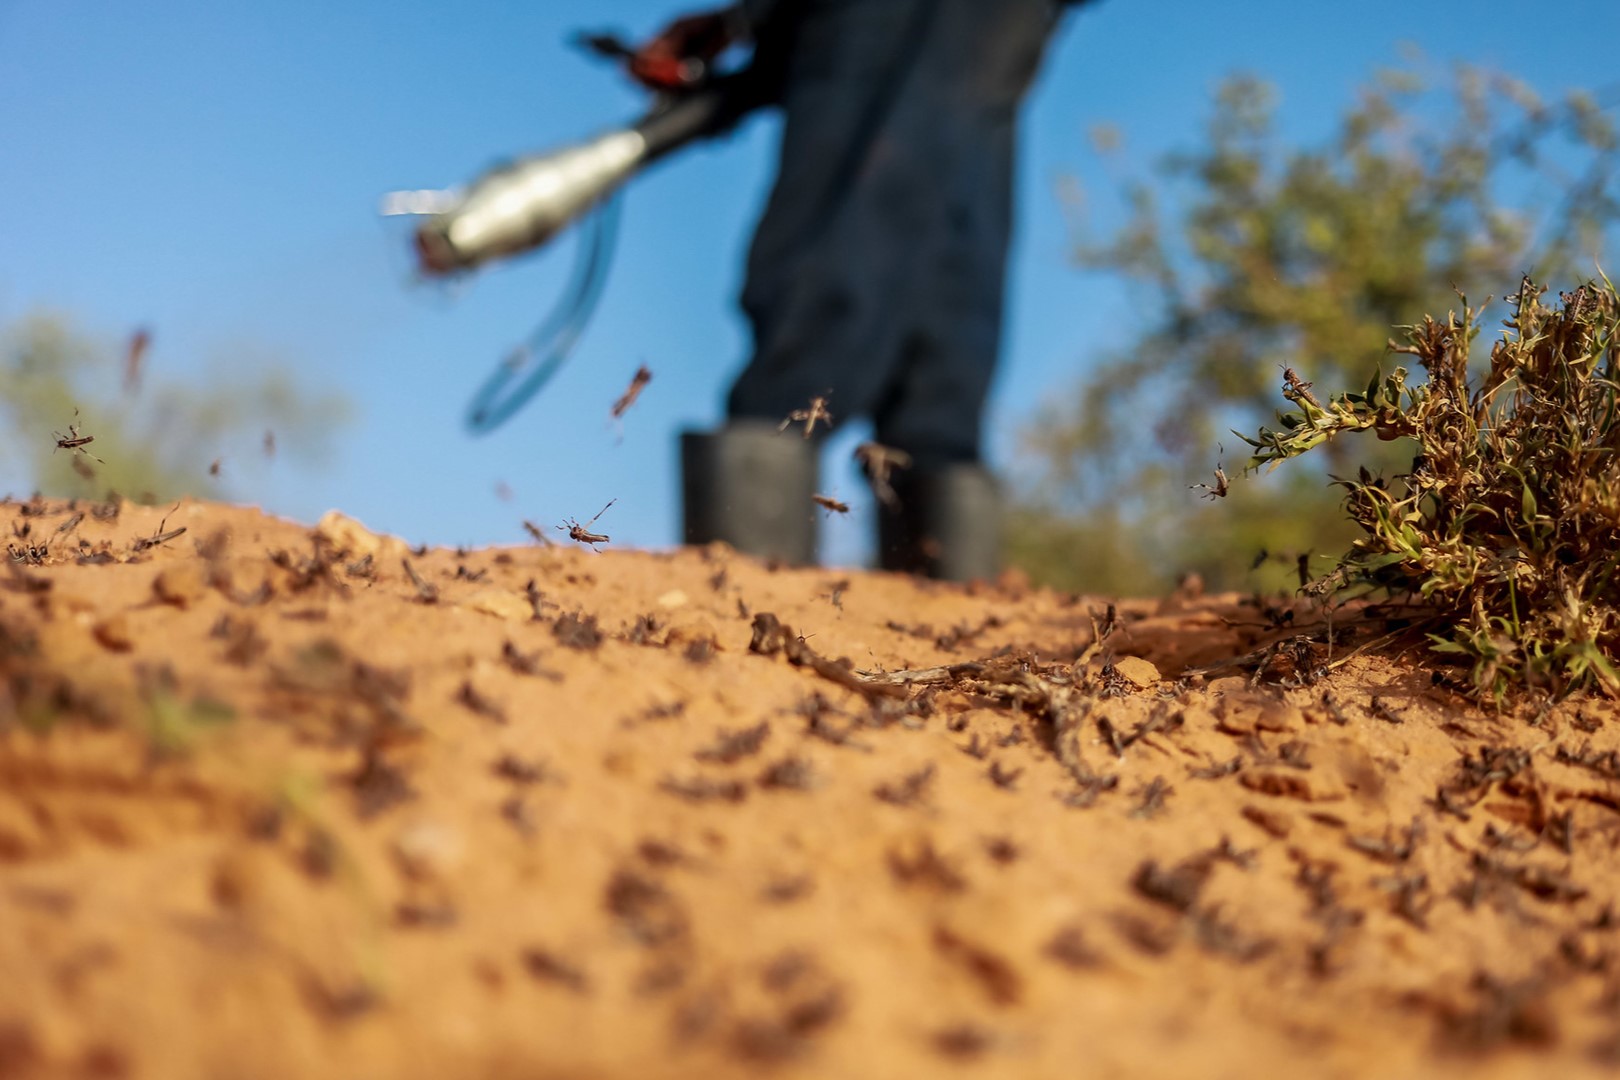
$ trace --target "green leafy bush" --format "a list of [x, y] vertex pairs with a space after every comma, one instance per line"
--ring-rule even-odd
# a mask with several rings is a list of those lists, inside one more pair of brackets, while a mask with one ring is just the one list
[[[1235, 76], [1218, 87], [1202, 130], [1178, 139], [1175, 152], [1156, 163], [1134, 154], [1130, 133], [1111, 132], [1097, 144], [1114, 182], [1072, 194], [1075, 252], [1098, 331], [1085, 344], [1084, 373], [1074, 388], [1051, 393], [1023, 430], [1021, 512], [1009, 540], [1009, 554], [1037, 580], [1073, 590], [1136, 595], [1168, 589], [1182, 571], [1197, 571], [1212, 588], [1266, 589], [1287, 585], [1293, 560], [1253, 568], [1256, 552], [1339, 552], [1353, 538], [1324, 477], [1356, 467], [1335, 444], [1273, 482], [1243, 485], [1218, 507], [1191, 495], [1228, 428], [1252, 431], [1271, 417], [1275, 367], [1285, 364], [1324, 388], [1362, 386], [1379, 365], [1390, 329], [1446, 307], [1457, 281], [1511, 282], [1528, 266], [1546, 281], [1579, 280], [1620, 234], [1620, 130], [1601, 96], [1578, 90], [1548, 98], [1506, 73], [1466, 65], [1453, 68], [1414, 56], [1397, 69], [1376, 72], [1345, 106], [1334, 128], [1306, 136], [1275, 87], [1254, 76]], [[1382, 445], [1355, 460], [1391, 472], [1403, 464]]]
[[1472, 660], [1475, 687], [1501, 698], [1511, 685], [1565, 692], [1587, 685], [1620, 694], [1620, 577], [1620, 297], [1608, 279], [1561, 295], [1557, 307], [1541, 303], [1545, 290], [1526, 278], [1509, 302], [1514, 310], [1489, 355], [1489, 371], [1472, 387], [1467, 364], [1480, 313], [1463, 302], [1463, 312], [1405, 327], [1407, 345], [1390, 344], [1391, 351], [1416, 357], [1427, 377], [1410, 386], [1406, 368], [1375, 376], [1364, 392], [1335, 394], [1324, 405], [1291, 369], [1285, 370], [1283, 394], [1296, 408], [1252, 439], [1251, 471], [1323, 448], [1342, 433], [1372, 431], [1382, 440], [1415, 444], [1411, 470], [1390, 482], [1362, 468], [1355, 479], [1341, 479], [1348, 516], [1362, 532], [1331, 574], [1306, 587], [1319, 596], [1365, 586], [1417, 602], [1435, 649]]

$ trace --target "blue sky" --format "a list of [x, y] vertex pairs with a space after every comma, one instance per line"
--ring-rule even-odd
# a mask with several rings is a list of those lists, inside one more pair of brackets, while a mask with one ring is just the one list
[[[460, 427], [464, 404], [499, 356], [538, 320], [565, 271], [568, 245], [485, 275], [454, 298], [407, 290], [397, 243], [374, 213], [384, 191], [462, 182], [498, 158], [573, 140], [637, 114], [642, 99], [613, 71], [587, 61], [565, 44], [574, 29], [609, 27], [642, 36], [686, 7], [663, 0], [449, 4], [402, 0], [117, 3], [112, 0], [0, 0], [0, 325], [42, 308], [65, 313], [114, 348], [138, 325], [154, 330], [153, 368], [186, 379], [217, 366], [286, 363], [308, 385], [336, 388], [359, 408], [332, 458], [317, 472], [280, 465], [238, 482], [231, 495], [307, 522], [334, 506], [416, 543], [519, 543], [523, 517], [552, 524], [619, 500], [599, 524], [618, 543], [664, 547], [677, 539], [676, 435], [685, 427], [712, 425], [748, 343], [735, 303], [744, 249], [770, 180], [776, 126], [769, 120], [661, 165], [629, 190], [614, 269], [595, 321], [571, 364], [528, 409], [492, 436], [472, 437]], [[1323, 137], [1358, 85], [1411, 41], [1439, 68], [1456, 59], [1498, 65], [1549, 94], [1613, 83], [1620, 8], [1613, 0], [1569, 0], [1544, 19], [1509, 1], [1367, 0], [1358, 4], [1105, 0], [1070, 16], [1026, 109], [1006, 348], [989, 419], [994, 460], [1012, 465], [1018, 424], [1043, 402], [1064, 393], [1106, 342], [1100, 330], [1126, 303], [1117, 287], [1071, 268], [1057, 187], [1068, 176], [1099, 195], [1111, 186], [1084, 133], [1097, 122], [1118, 125], [1134, 162], [1197, 138], [1218, 79], [1237, 68], [1255, 71], [1280, 86], [1284, 130], [1304, 141]], [[860, 562], [869, 523], [863, 489], [847, 458], [854, 431], [828, 448], [822, 489], [857, 503], [856, 514], [823, 530], [831, 561]], [[643, 361], [656, 376], [619, 433], [608, 422], [608, 407]]]

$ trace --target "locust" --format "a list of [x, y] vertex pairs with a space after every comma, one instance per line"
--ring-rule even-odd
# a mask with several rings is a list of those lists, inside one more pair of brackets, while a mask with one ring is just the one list
[[645, 365], [641, 365], [634, 374], [630, 383], [626, 390], [614, 403], [611, 410], [611, 415], [614, 420], [621, 419], [631, 406], [635, 403], [642, 391], [652, 379], [652, 373]]
[[849, 504], [838, 500], [826, 495], [814, 494], [811, 497], [813, 502], [831, 512], [846, 514], [851, 510]]
[[565, 523], [557, 526], [557, 530], [566, 532], [570, 539], [588, 546], [597, 551], [596, 544], [610, 542], [610, 536], [591, 532], [591, 528], [595, 523], [617, 500], [611, 499], [590, 521], [582, 525], [574, 519], [566, 519]]
[[830, 429], [834, 416], [826, 409], [827, 397], [832, 392], [828, 390], [828, 395], [815, 396], [811, 398], [809, 408], [794, 410], [779, 425], [779, 434], [795, 423], [804, 423], [804, 438], [809, 439], [818, 420]]
[[1229, 492], [1229, 480], [1222, 466], [1218, 465], [1214, 471], [1215, 481], [1214, 485], [1206, 484], [1196, 484], [1191, 486], [1195, 490], [1201, 490], [1208, 499], [1225, 498]]
[[177, 503], [174, 508], [164, 515], [157, 529], [151, 536], [137, 538], [132, 545], [134, 551], [139, 552], [168, 542], [187, 532], [189, 527], [182, 526], [172, 530], [166, 530], [167, 521], [172, 514], [181, 504]]
[[884, 505], [892, 509], [898, 506], [899, 500], [890, 482], [890, 474], [894, 468], [908, 469], [912, 463], [910, 455], [902, 451], [873, 442], [865, 442], [856, 447], [854, 455], [867, 477], [875, 495]]
[[75, 450], [105, 465], [103, 460], [83, 448], [95, 440], [95, 435], [80, 435], [78, 421], [79, 411], [76, 407], [74, 414], [76, 420], [68, 425], [68, 432], [65, 436], [58, 432], [53, 431], [53, 435], [57, 449]]
[[139, 389], [146, 355], [151, 341], [151, 334], [146, 328], [136, 329], [129, 341], [125, 356], [124, 389], [125, 394], [132, 394]]
[[1321, 408], [1320, 403], [1310, 391], [1314, 383], [1302, 380], [1295, 370], [1290, 367], [1284, 367], [1283, 372], [1284, 384], [1283, 395], [1287, 400], [1298, 403], [1306, 402], [1317, 408]]
[[[1214, 471], [1215, 482], [1213, 485], [1207, 484], [1196, 484], [1189, 486], [1193, 490], [1199, 490], [1203, 492], [1203, 496], [1212, 500], [1226, 497], [1230, 491], [1229, 479], [1224, 470], [1224, 462], [1219, 462]], [[1263, 559], [1257, 561], [1255, 565], [1258, 566]]]

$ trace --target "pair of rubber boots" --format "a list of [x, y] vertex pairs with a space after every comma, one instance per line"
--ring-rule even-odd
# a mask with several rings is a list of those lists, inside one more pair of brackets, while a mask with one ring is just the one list
[[[802, 566], [815, 564], [818, 518], [825, 512], [811, 499], [818, 491], [818, 445], [767, 422], [734, 422], [716, 432], [689, 432], [682, 435], [683, 531], [687, 545], [723, 541], [746, 554]], [[978, 464], [960, 464], [938, 469], [895, 469], [887, 479], [896, 497], [891, 506], [879, 501], [878, 553], [880, 568], [950, 581], [990, 580], [1000, 572], [1000, 502], [997, 487], [990, 473]]]

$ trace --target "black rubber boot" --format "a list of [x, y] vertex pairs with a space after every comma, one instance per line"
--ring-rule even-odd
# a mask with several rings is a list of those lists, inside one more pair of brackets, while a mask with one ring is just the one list
[[995, 579], [1001, 569], [1001, 502], [997, 485], [990, 472], [978, 464], [962, 464], [929, 471], [913, 470], [895, 475], [891, 481], [896, 497], [896, 506], [879, 506], [879, 559], [882, 569], [918, 574], [937, 579], [958, 582]]
[[772, 422], [737, 421], [716, 432], [686, 432], [680, 440], [683, 489], [683, 539], [688, 545], [724, 541], [743, 553], [796, 565], [811, 565], [816, 561], [816, 508], [811, 498], [817, 486], [817, 445], [790, 431], [782, 434]]

